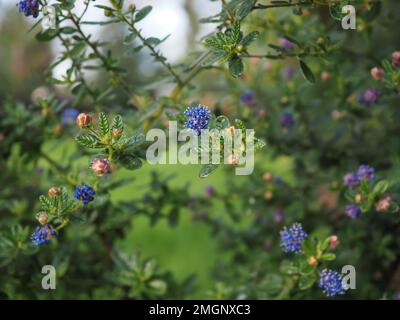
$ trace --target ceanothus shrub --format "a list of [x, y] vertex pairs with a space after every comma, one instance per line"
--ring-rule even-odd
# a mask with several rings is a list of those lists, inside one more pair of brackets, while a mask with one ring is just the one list
[[[8, 298], [79, 298], [181, 298], [204, 297], [224, 299], [284, 299], [337, 298], [390, 299], [398, 297], [400, 290], [399, 192], [400, 40], [395, 31], [400, 22], [400, 8], [396, 0], [380, 1], [273, 1], [239, 0], [221, 1], [220, 11], [196, 20], [214, 25], [214, 31], [201, 40], [201, 44], [190, 43], [191, 53], [178, 64], [171, 64], [158, 48], [168, 38], [146, 37], [137, 24], [151, 14], [152, 6], [137, 7], [132, 1], [111, 0], [102, 5], [87, 0], [80, 10], [73, 0], [44, 1], [22, 0], [16, 3], [19, 12], [34, 22], [49, 18], [46, 6], [54, 5], [56, 28], [41, 29], [39, 22], [32, 27], [37, 42], [60, 42], [63, 50], [55, 56], [46, 73], [49, 92], [28, 104], [19, 102], [17, 97], [0, 97], [1, 189], [0, 252], [0, 296]], [[149, 143], [145, 138], [150, 129], [164, 128], [168, 120], [177, 122], [179, 131], [188, 130], [201, 140], [203, 129], [220, 129], [229, 140], [238, 132], [254, 129], [255, 168], [251, 175], [238, 177], [233, 170], [240, 166], [240, 152], [249, 145], [245, 138], [226, 164], [204, 164], [192, 185], [218, 172], [224, 177], [223, 188], [209, 184], [202, 194], [193, 194], [187, 186], [177, 186], [168, 175], [154, 172], [150, 176], [149, 188], [138, 198], [116, 202], [112, 196], [132, 179], [121, 177], [122, 170], [144, 170]], [[144, 252], [128, 252], [122, 245], [138, 216], [144, 216], [154, 225], [165, 219], [171, 229], [176, 226], [180, 215], [188, 215], [191, 223], [205, 223], [222, 257], [210, 272], [217, 285], [200, 291], [193, 276], [180, 280]], [[58, 289], [48, 292], [39, 288], [41, 274], [33, 272], [48, 263], [57, 268]], [[356, 30], [341, 29], [342, 7], [350, 3], [357, 7]], [[88, 24], [107, 30], [111, 24], [122, 37], [96, 39], [83, 28]], [[151, 56], [155, 73], [135, 75], [135, 65], [144, 55]], [[58, 159], [47, 148], [51, 144], [67, 143], [72, 151]], [[342, 267], [354, 266], [357, 288], [347, 287]], [[104, 16], [101, 21], [88, 21], [88, 8], [99, 10]], [[217, 150], [222, 160], [224, 148], [222, 139], [211, 143], [208, 152]], [[69, 67], [57, 78], [52, 70], [66, 61]], [[88, 76], [86, 70], [96, 71], [97, 79]], [[196, 11], [188, 6], [191, 16], [197, 16]]]

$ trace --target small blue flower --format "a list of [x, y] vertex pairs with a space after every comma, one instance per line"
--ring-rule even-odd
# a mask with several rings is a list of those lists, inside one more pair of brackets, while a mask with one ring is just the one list
[[19, 12], [23, 12], [25, 16], [29, 16], [32, 15], [34, 19], [35, 18], [38, 17], [39, 11], [39, 4], [38, 0], [22, 0], [18, 2]]
[[255, 100], [254, 95], [251, 91], [247, 91], [241, 95], [240, 99], [243, 104], [250, 107], [255, 105]]
[[35, 245], [41, 245], [45, 244], [50, 243], [51, 239], [56, 236], [56, 232], [54, 230], [50, 225], [46, 224], [47, 225], [39, 226], [37, 227], [31, 237], [31, 239]]
[[86, 205], [90, 202], [94, 200], [94, 196], [96, 193], [94, 189], [90, 186], [86, 184], [81, 185], [83, 186], [78, 186], [77, 185], [76, 190], [73, 195], [75, 199], [81, 200]]
[[74, 124], [76, 123], [76, 119], [80, 112], [77, 110], [73, 108], [66, 108], [61, 115], [61, 123], [65, 125], [70, 124]]
[[206, 186], [204, 191], [205, 191], [206, 196], [211, 197], [215, 194], [215, 188], [214, 190], [213, 186], [209, 185], [207, 186]]
[[323, 289], [323, 291], [326, 295], [327, 296], [335, 296], [344, 294], [346, 289], [344, 287], [342, 282], [342, 278], [339, 274], [338, 272], [328, 269], [324, 269], [321, 273], [320, 275], [319, 288]]
[[350, 204], [345, 207], [345, 214], [349, 216], [350, 218], [355, 219], [361, 215], [361, 211], [359, 207], [357, 205], [353, 204]]
[[382, 97], [382, 93], [377, 90], [373, 88], [369, 88], [359, 96], [359, 100], [358, 98], [359, 103], [369, 106], [373, 104], [378, 102], [378, 100]]
[[348, 172], [343, 178], [344, 185], [350, 188], [351, 188], [355, 187], [359, 185], [359, 181], [358, 176], [354, 173], [352, 172]]
[[280, 47], [287, 50], [291, 50], [295, 48], [295, 44], [290, 41], [287, 39], [283, 37], [279, 39], [279, 41]]
[[285, 213], [283, 209], [279, 208], [274, 212], [273, 218], [274, 222], [278, 224], [281, 224], [285, 219]]
[[281, 245], [284, 252], [289, 252], [287, 253], [293, 252], [297, 253], [301, 251], [301, 247], [303, 240], [307, 238], [307, 233], [303, 231], [303, 226], [299, 223], [294, 223], [293, 225], [288, 228], [284, 227], [280, 234]]
[[375, 170], [374, 168], [364, 164], [361, 164], [357, 171], [357, 176], [360, 182], [364, 179], [367, 181], [370, 181], [375, 179]]
[[198, 135], [200, 135], [202, 129], [207, 129], [208, 127], [209, 122], [211, 118], [211, 112], [209, 108], [204, 106], [198, 105], [200, 106], [193, 107], [189, 107], [184, 113], [184, 114], [188, 119], [185, 125], [188, 129], [194, 130], [197, 134]]
[[291, 79], [295, 75], [296, 71], [293, 67], [287, 67], [282, 70], [282, 74], [283, 78], [287, 79]]
[[289, 129], [287, 128], [289, 128], [293, 127], [295, 123], [294, 117], [292, 113], [288, 111], [282, 113], [280, 119], [280, 123], [281, 127]]

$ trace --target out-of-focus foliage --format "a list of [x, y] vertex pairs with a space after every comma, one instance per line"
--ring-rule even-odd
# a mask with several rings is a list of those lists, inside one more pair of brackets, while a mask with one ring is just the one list
[[[396, 0], [378, 1], [322, 1], [302, 0], [270, 1], [242, 0], [220, 1], [222, 8], [199, 21], [213, 24], [215, 30], [191, 48], [192, 54], [176, 65], [170, 63], [157, 47], [169, 38], [145, 37], [137, 24], [151, 14], [151, 6], [139, 7], [116, 0], [102, 6], [87, 0], [83, 11], [75, 10], [73, 0], [60, 0], [56, 2], [57, 29], [42, 30], [38, 24], [27, 36], [28, 26], [14, 28], [19, 18], [11, 17], [2, 22], [0, 62], [9, 61], [0, 71], [4, 84], [0, 90], [0, 171], [0, 296], [7, 298], [136, 298], [190, 298], [198, 290], [195, 275], [179, 280], [144, 252], [129, 252], [121, 245], [139, 215], [148, 218], [153, 226], [166, 220], [172, 229], [189, 209], [192, 223], [206, 223], [223, 259], [219, 259], [210, 275], [217, 285], [196, 296], [221, 299], [320, 298], [336, 294], [341, 298], [392, 299], [400, 288], [399, 193], [399, 124], [400, 41], [395, 31], [400, 22], [400, 8]], [[138, 198], [134, 189], [129, 200], [117, 201], [110, 195], [131, 181], [120, 174], [122, 168], [141, 170], [147, 145], [143, 136], [150, 128], [163, 128], [168, 119], [178, 120], [182, 129], [185, 125], [185, 109], [198, 102], [211, 108], [210, 127], [235, 130], [254, 127], [260, 149], [255, 156], [255, 171], [249, 176], [237, 177], [231, 165], [223, 165], [224, 188], [208, 187], [204, 195], [192, 194], [188, 185], [176, 187], [168, 173], [150, 175], [147, 191]], [[85, 23], [105, 28], [113, 24], [122, 35], [120, 39], [98, 40], [82, 30]], [[349, 3], [356, 5], [357, 30], [342, 30], [340, 8]], [[48, 291], [41, 289], [41, 266], [53, 264], [57, 271], [57, 289]], [[339, 285], [343, 265], [355, 266], [357, 289], [345, 290]], [[154, 61], [154, 73], [138, 75], [137, 67], [145, 55]], [[106, 16], [102, 21], [88, 21], [85, 15], [87, 6], [94, 6]], [[58, 40], [64, 49], [51, 62], [47, 43]], [[271, 160], [290, 174], [286, 178], [265, 170]], [[66, 62], [70, 65], [62, 76], [53, 74], [54, 66]], [[52, 147], [66, 144], [66, 153], [55, 158]], [[200, 176], [205, 177], [215, 171], [213, 165], [201, 168]], [[40, 12], [47, 1], [39, 1]], [[30, 238], [38, 224], [33, 242]], [[36, 56], [36, 47], [43, 53]]]

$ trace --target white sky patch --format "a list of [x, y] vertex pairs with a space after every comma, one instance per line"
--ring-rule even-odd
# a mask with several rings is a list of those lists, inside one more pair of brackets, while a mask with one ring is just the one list
[[[143, 35], [147, 37], [156, 37], [161, 39], [170, 34], [170, 38], [157, 47], [170, 63], [176, 63], [180, 61], [182, 57], [188, 54], [188, 47], [187, 38], [189, 30], [189, 20], [184, 7], [185, 0], [139, 0], [131, 1], [127, 0], [124, 5], [127, 6], [131, 3], [135, 3], [136, 7], [139, 9], [147, 5], [152, 5], [153, 9], [148, 16], [137, 24]], [[220, 10], [220, 3], [207, 0], [195, 0], [194, 3], [197, 13], [200, 18], [215, 14]], [[97, 0], [91, 2], [89, 9], [86, 14], [84, 20], [91, 21], [96, 21], [107, 20], [102, 9], [94, 7], [95, 4], [109, 5], [109, 0]], [[91, 25], [83, 25], [82, 28], [86, 34], [92, 34], [92, 39], [98, 39], [101, 33], [101, 26]], [[0, 0], [0, 22], [4, 13], [4, 7], [14, 7], [18, 10], [16, 6], [19, 0]], [[66, 69], [70, 66], [70, 62], [64, 62], [57, 66], [54, 72], [54, 76], [58, 78], [65, 73]], [[62, 47], [59, 41], [52, 41], [51, 46], [55, 57], [62, 51]], [[214, 25], [206, 24], [201, 27], [199, 36], [203, 36], [213, 30]], [[78, 14], [84, 9], [84, 0], [77, 0], [74, 11]], [[34, 19], [27, 17], [32, 24]], [[147, 64], [143, 64], [145, 69]]]

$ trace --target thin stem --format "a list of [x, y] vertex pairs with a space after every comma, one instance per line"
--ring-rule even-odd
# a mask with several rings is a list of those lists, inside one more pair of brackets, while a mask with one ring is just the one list
[[69, 220], [67, 219], [65, 219], [60, 225], [55, 228], [55, 232], [58, 232], [63, 228], [69, 224]]
[[146, 38], [138, 31], [134, 25], [134, 21], [132, 19], [128, 20], [124, 13], [122, 12], [120, 8], [116, 8], [119, 17], [118, 18], [129, 26], [131, 32], [133, 32], [140, 40], [144, 46], [148, 48], [156, 59], [158, 61], [164, 66], [175, 79], [178, 83], [178, 84], [182, 84], [182, 79], [180, 77], [174, 70], [172, 66], [166, 61], [164, 57], [161, 56], [153, 46], [146, 41]]
[[70, 19], [85, 42], [93, 51], [96, 55], [102, 62], [105, 69], [111, 73], [112, 73], [112, 76], [117, 75], [118, 77], [118, 81], [121, 85], [122, 88], [127, 95], [127, 96], [131, 96], [130, 89], [128, 85], [120, 77], [118, 73], [117, 74], [113, 72], [113, 68], [109, 63], [108, 59], [101, 53], [96, 44], [90, 41], [90, 37], [85, 34], [82, 30], [79, 22], [82, 17], [77, 20], [74, 15], [70, 10], [69, 13], [69, 19]]
[[44, 159], [58, 171], [62, 173], [65, 173], [67, 170], [67, 168], [63, 167], [56, 162], [56, 161], [51, 158], [45, 153], [42, 151], [40, 151], [40, 156]]

